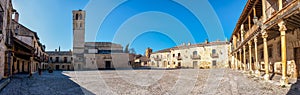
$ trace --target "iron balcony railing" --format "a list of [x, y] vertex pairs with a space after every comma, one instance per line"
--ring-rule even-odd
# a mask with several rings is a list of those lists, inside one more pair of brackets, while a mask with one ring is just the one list
[[191, 55], [191, 59], [196, 60], [200, 60], [201, 58], [201, 56], [199, 55]]
[[215, 53], [211, 53], [211, 57], [214, 58], [218, 58], [219, 56], [219, 54]]

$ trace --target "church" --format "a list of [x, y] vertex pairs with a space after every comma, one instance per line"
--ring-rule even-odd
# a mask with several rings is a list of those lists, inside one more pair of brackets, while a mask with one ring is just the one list
[[85, 42], [85, 20], [86, 12], [82, 10], [74, 10], [73, 13], [73, 53], [72, 51], [73, 58], [72, 63], [74, 67], [74, 70], [87, 70], [108, 69], [118, 69], [131, 68], [130, 62], [134, 59], [130, 59], [134, 57], [129, 57], [129, 53], [124, 53], [123, 51], [123, 47], [119, 44], [114, 43], [110, 42]]

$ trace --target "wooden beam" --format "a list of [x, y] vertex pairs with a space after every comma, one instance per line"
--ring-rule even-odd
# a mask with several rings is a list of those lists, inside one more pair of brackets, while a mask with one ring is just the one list
[[[251, 8], [247, 14], [246, 17], [251, 14], [251, 13], [253, 10], [253, 9], [258, 2], [260, 0], [256, 0]], [[243, 21], [241, 22], [243, 23], [248, 20], [246, 19]]]

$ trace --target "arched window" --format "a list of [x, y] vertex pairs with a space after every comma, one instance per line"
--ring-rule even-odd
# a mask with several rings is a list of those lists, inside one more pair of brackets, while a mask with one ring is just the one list
[[197, 51], [193, 51], [193, 55], [196, 56], [197, 54], [198, 56]]
[[76, 14], [75, 17], [76, 20], [78, 20], [78, 14]]
[[82, 14], [79, 15], [79, 20], [82, 20]]

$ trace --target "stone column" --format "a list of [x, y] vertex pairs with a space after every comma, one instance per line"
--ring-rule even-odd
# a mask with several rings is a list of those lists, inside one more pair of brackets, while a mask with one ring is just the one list
[[248, 70], [247, 69], [246, 58], [246, 46], [243, 46], [243, 59], [244, 71]]
[[262, 34], [263, 42], [264, 56], [265, 70], [265, 74], [264, 78], [265, 80], [269, 80], [270, 79], [269, 70], [269, 63], [268, 56], [269, 58], [268, 53], [267, 38], [268, 36], [266, 30], [263, 30]]
[[255, 64], [256, 75], [259, 76], [260, 76], [260, 63], [258, 61], [258, 55], [257, 42], [257, 37], [254, 38], [255, 54], [255, 60], [256, 66]]
[[235, 69], [238, 70], [238, 56], [236, 51], [235, 54]]
[[252, 60], [252, 54], [251, 47], [252, 49], [252, 44], [251, 39], [248, 43], [249, 47], [249, 63], [250, 73], [253, 73]]
[[287, 31], [285, 24], [285, 22], [284, 21], [280, 21], [278, 24], [281, 37], [281, 55], [282, 63], [281, 61], [282, 65], [282, 74], [281, 85], [286, 85], [288, 84], [287, 73], [287, 67], [286, 52], [286, 37], [285, 33], [286, 35], [286, 29]]

